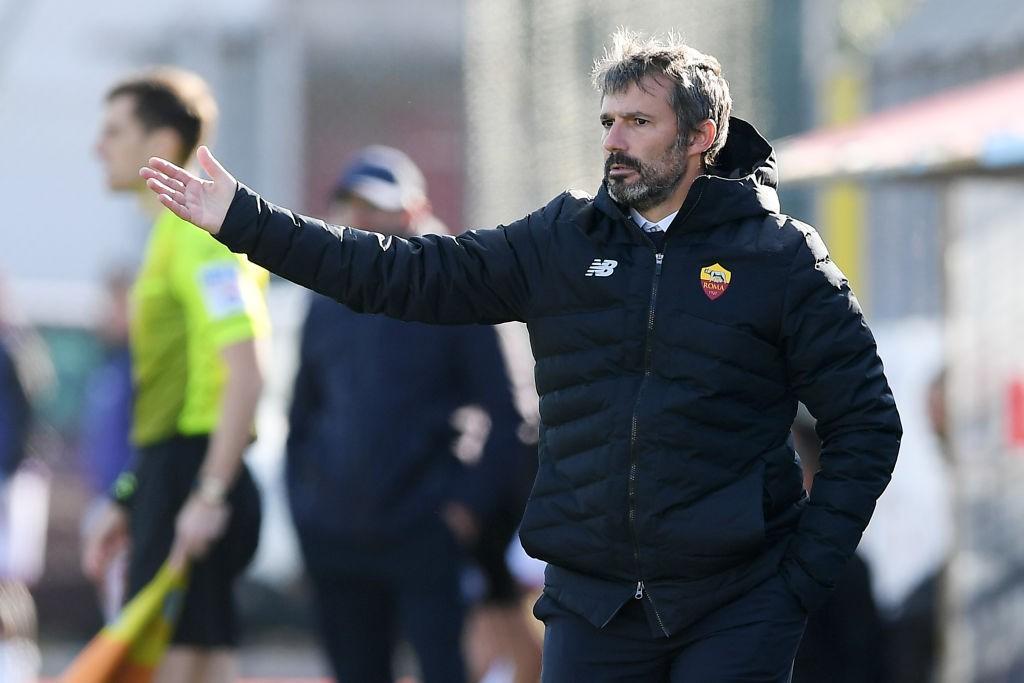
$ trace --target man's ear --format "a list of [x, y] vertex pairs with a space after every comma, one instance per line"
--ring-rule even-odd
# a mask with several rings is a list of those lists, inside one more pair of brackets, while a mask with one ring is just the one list
[[687, 149], [687, 155], [703, 155], [714, 143], [717, 137], [717, 127], [712, 119], [706, 119], [698, 124], [691, 135]]

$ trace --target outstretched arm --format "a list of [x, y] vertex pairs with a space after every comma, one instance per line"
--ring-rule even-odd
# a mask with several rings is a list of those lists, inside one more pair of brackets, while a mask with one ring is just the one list
[[543, 250], [539, 245], [565, 200], [566, 195], [512, 225], [491, 230], [470, 231], [458, 237], [432, 235], [403, 239], [350, 228], [334, 227], [271, 204], [235, 180], [204, 147], [199, 150], [199, 162], [211, 179], [203, 180], [165, 160], [154, 158], [140, 173], [165, 206], [180, 217], [210, 232], [235, 252], [244, 253], [253, 262], [285, 278], [345, 304], [359, 312], [382, 313], [398, 319], [447, 324], [492, 323], [524, 319], [528, 314], [532, 282], [542, 270]]

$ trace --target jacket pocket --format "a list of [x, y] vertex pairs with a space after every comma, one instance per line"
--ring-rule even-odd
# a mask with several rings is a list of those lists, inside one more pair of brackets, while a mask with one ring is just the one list
[[653, 578], [700, 579], [739, 565], [763, 551], [765, 538], [764, 498], [764, 464], [758, 459], [745, 475], [688, 505], [674, 507], [661, 513], [655, 512], [652, 533], [640, 537], [642, 555], [646, 546], [650, 547]]

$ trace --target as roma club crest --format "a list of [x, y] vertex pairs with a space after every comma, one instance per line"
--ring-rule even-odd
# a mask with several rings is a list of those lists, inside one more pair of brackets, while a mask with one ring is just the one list
[[731, 279], [731, 272], [718, 263], [701, 268], [700, 275], [701, 284], [704, 292], [709, 299], [714, 301], [725, 293], [729, 286]]

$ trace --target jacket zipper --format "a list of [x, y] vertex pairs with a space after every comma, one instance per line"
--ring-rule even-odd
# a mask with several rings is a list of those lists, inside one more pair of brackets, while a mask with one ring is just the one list
[[[640, 560], [639, 543], [636, 522], [637, 513], [636, 508], [638, 465], [636, 446], [638, 426], [638, 413], [641, 396], [651, 373], [651, 335], [654, 325], [656, 300], [664, 256], [663, 252], [655, 252], [655, 271], [652, 283], [648, 320], [645, 332], [644, 359], [644, 375], [637, 393], [631, 424], [630, 449], [630, 467], [628, 493], [628, 519], [632, 537], [634, 556], [638, 577], [634, 599], [641, 600], [646, 596]], [[657, 621], [664, 634], [669, 636], [661, 617], [649, 593], [646, 593]]]

